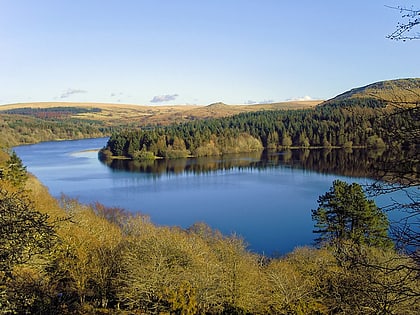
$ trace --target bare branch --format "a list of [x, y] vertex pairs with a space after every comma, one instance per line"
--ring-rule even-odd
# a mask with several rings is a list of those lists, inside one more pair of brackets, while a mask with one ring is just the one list
[[394, 40], [403, 40], [401, 41], [420, 39], [420, 32], [411, 33], [420, 23], [420, 10], [416, 10], [413, 6], [411, 9], [400, 7], [385, 6], [391, 9], [399, 10], [401, 17], [404, 21], [397, 23], [396, 30], [386, 37], [389, 39]]

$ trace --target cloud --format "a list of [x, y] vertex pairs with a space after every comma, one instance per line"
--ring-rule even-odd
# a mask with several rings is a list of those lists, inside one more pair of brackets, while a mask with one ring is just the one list
[[303, 97], [299, 97], [287, 99], [287, 101], [309, 101], [314, 99], [310, 96], [305, 96]]
[[122, 92], [111, 92], [110, 95], [110, 97], [115, 98], [113, 97], [118, 98], [124, 95], [124, 93]]
[[276, 102], [272, 99], [267, 99], [269, 100], [264, 100], [257, 103], [261, 104], [268, 104]]
[[80, 94], [87, 93], [87, 91], [79, 89], [72, 89], [70, 88], [68, 89], [61, 94], [59, 98], [64, 99], [62, 98], [67, 98], [75, 94]]
[[244, 104], [251, 105], [258, 103], [257, 102], [253, 100], [248, 100], [244, 102], [246, 103]]
[[275, 101], [271, 99], [267, 99], [269, 100], [265, 100], [259, 101], [249, 100], [245, 102], [246, 105], [261, 104], [267, 104], [274, 103]]
[[155, 103], [166, 102], [175, 100], [179, 95], [177, 94], [168, 94], [164, 95], [154, 96], [152, 100], [150, 100], [150, 102]]

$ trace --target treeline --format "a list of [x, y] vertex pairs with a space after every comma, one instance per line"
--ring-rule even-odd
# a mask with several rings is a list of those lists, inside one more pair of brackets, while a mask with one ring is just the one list
[[26, 115], [8, 114], [0, 114], [0, 147], [10, 147], [21, 144], [25, 144], [36, 143], [44, 141], [71, 139], [94, 138], [108, 136], [114, 132], [122, 129], [122, 127], [116, 127], [106, 126], [100, 121], [76, 119], [72, 118], [65, 118], [49, 117], [49, 119], [43, 119]]
[[96, 113], [101, 112], [101, 108], [86, 108], [78, 107], [64, 106], [62, 107], [35, 108], [29, 107], [17, 108], [15, 109], [1, 110], [0, 113], [16, 115], [22, 115], [31, 116], [44, 119], [53, 119], [66, 117], [83, 113]]
[[[202, 223], [198, 223], [185, 230], [177, 227], [158, 227], [151, 223], [148, 217], [138, 214], [130, 214], [119, 208], [109, 208], [100, 204], [84, 205], [75, 200], [63, 197], [59, 201], [52, 198], [45, 187], [27, 174], [25, 168], [16, 155], [9, 156], [2, 154], [0, 164], [0, 254], [0, 314], [350, 314], [419, 314], [419, 280], [414, 261], [388, 246], [369, 246], [364, 242], [358, 245], [345, 241], [336, 246], [322, 246], [318, 248], [299, 248], [283, 257], [266, 257], [248, 251], [244, 240], [236, 236], [225, 236]], [[323, 219], [322, 208], [316, 214]]]
[[[264, 148], [272, 149], [297, 147], [301, 148], [320, 147], [328, 148], [333, 147], [363, 147], [382, 148], [396, 141], [389, 137], [387, 130], [392, 129], [398, 130], [410, 127], [408, 122], [413, 120], [411, 111], [406, 111], [389, 119], [392, 109], [386, 108], [383, 102], [371, 99], [351, 100], [340, 101], [339, 105], [331, 102], [327, 105], [319, 106], [315, 109], [280, 111], [265, 111], [239, 114], [231, 117], [196, 121], [165, 127], [160, 127], [126, 131], [113, 134], [102, 152], [102, 157], [124, 156], [139, 160], [157, 157], [172, 158], [192, 155], [198, 157], [203, 156], [222, 155], [227, 153], [250, 152]], [[409, 145], [404, 139], [400, 139], [402, 145]]]

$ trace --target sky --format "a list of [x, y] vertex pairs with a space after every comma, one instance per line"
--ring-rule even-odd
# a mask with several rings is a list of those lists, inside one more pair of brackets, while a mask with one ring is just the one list
[[393, 41], [386, 38], [401, 20], [400, 12], [386, 6], [420, 7], [420, 0], [318, 0], [90, 0], [0, 0], [0, 104], [52, 101], [57, 102], [97, 102], [151, 105], [180, 105], [189, 104], [206, 105], [217, 102], [229, 104], [247, 104], [305, 99], [328, 99], [353, 88], [384, 80], [414, 77], [420, 77], [420, 40], [403, 42]]

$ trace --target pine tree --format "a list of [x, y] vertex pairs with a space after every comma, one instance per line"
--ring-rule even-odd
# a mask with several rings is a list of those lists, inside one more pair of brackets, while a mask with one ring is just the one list
[[25, 166], [24, 166], [22, 161], [14, 151], [12, 151], [4, 169], [1, 170], [0, 177], [2, 179], [10, 182], [16, 187], [23, 187], [28, 177], [27, 171]]
[[329, 192], [319, 197], [318, 201], [319, 206], [316, 210], [312, 210], [312, 218], [316, 223], [314, 232], [320, 234], [320, 237], [316, 239], [316, 243], [320, 245], [327, 244], [340, 244], [345, 241], [349, 240], [359, 245], [366, 245], [380, 247], [384, 248], [393, 246], [388, 235], [389, 222], [386, 215], [376, 205], [373, 201], [367, 199], [361, 186], [356, 183], [349, 184], [339, 180], [335, 180]]

